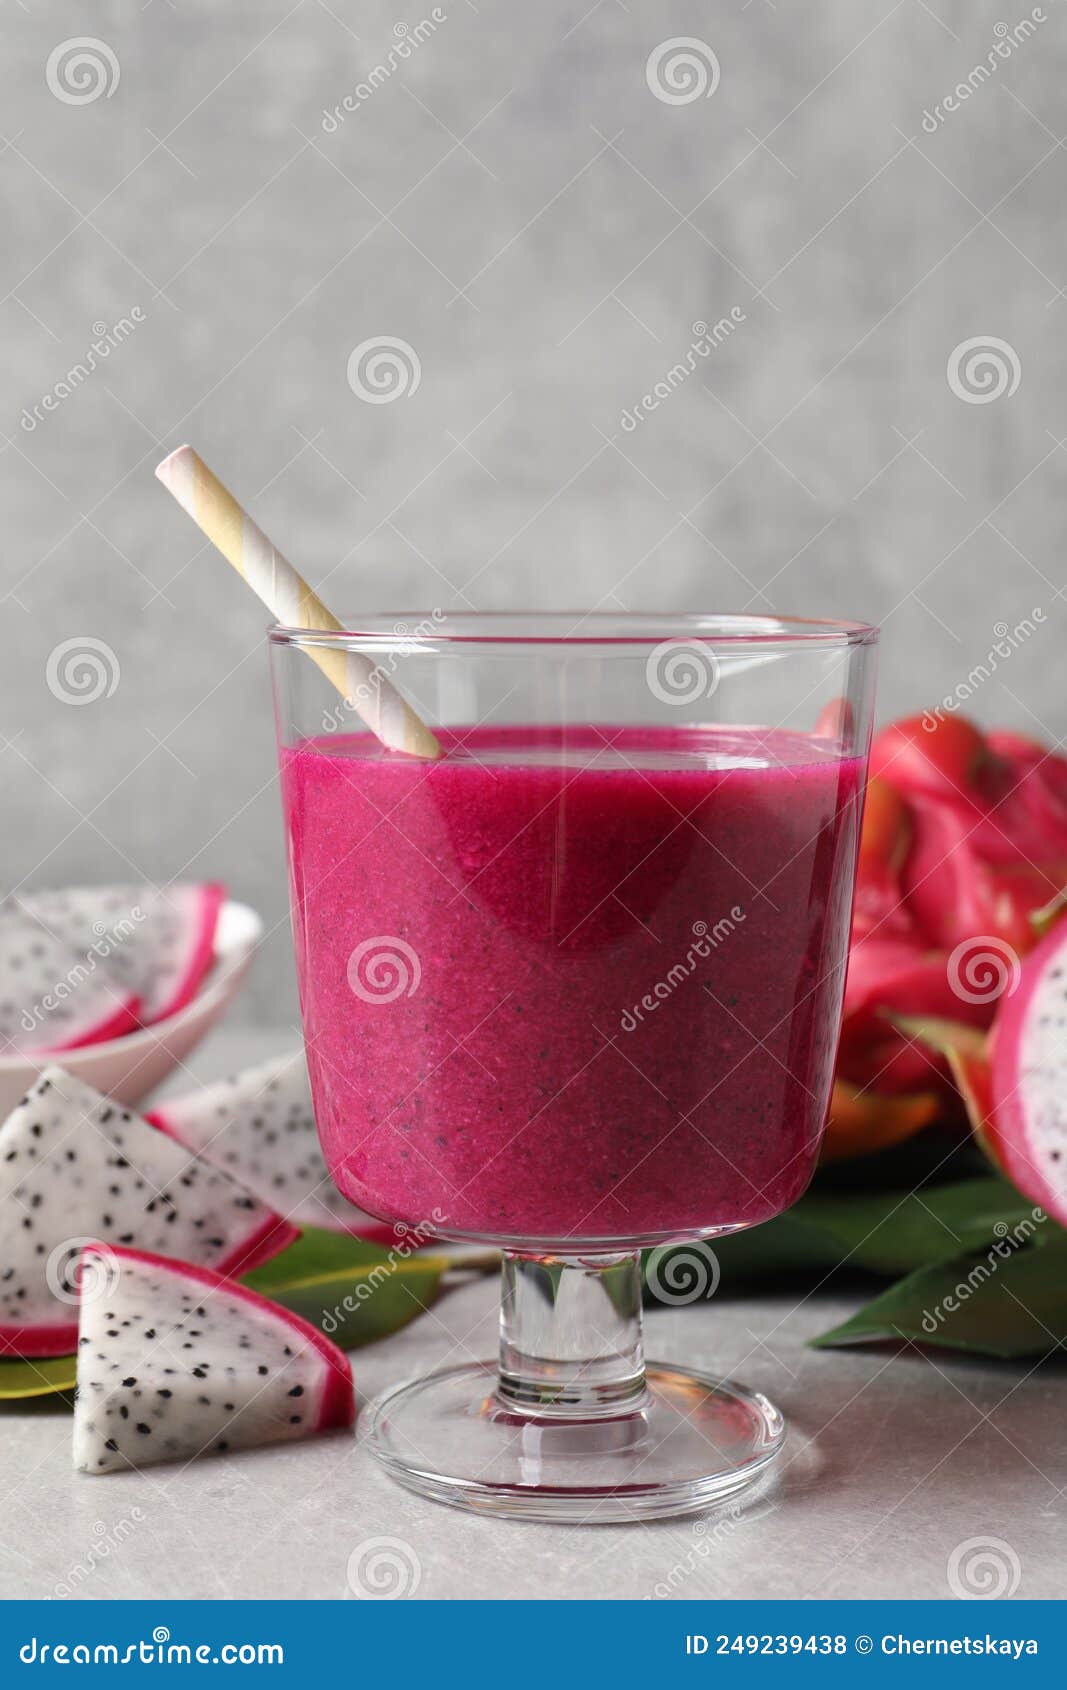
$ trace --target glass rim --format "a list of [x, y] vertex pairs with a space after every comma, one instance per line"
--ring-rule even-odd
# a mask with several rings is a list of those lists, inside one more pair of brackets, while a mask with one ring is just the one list
[[353, 644], [387, 647], [401, 645], [409, 652], [457, 646], [613, 647], [654, 645], [670, 641], [692, 641], [713, 646], [766, 646], [844, 648], [878, 643], [879, 626], [861, 621], [763, 615], [704, 613], [488, 611], [445, 612], [438, 610], [363, 614], [336, 631], [276, 623], [267, 628], [267, 637], [272, 644], [301, 647]]

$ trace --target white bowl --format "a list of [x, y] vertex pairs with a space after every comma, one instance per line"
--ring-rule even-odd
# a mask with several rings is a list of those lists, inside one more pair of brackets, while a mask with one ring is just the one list
[[261, 919], [249, 906], [228, 899], [221, 908], [216, 932], [214, 962], [194, 998], [178, 1011], [155, 1024], [118, 1039], [38, 1058], [0, 1056], [0, 1120], [4, 1119], [24, 1095], [43, 1068], [54, 1062], [103, 1093], [127, 1104], [138, 1104], [202, 1040], [236, 996], [264, 927]]

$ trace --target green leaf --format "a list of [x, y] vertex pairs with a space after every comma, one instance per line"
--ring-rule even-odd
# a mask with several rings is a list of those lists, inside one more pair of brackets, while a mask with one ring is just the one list
[[[819, 1270], [832, 1266], [841, 1254], [841, 1247], [819, 1227], [807, 1224], [799, 1206], [759, 1226], [708, 1242], [720, 1264], [722, 1285], [732, 1289], [798, 1270]], [[673, 1252], [669, 1246], [657, 1253], [659, 1264], [658, 1275], [662, 1283], [670, 1284], [670, 1260]], [[646, 1279], [645, 1290], [647, 1300], [656, 1302], [654, 1290]], [[678, 1246], [683, 1255], [688, 1246]]]
[[805, 1223], [818, 1228], [845, 1248], [844, 1261], [879, 1274], [896, 1275], [950, 1257], [999, 1237], [1033, 1215], [1033, 1205], [1006, 1180], [992, 1176], [925, 1188], [905, 1194], [893, 1192], [845, 1200], [814, 1195], [803, 1203]]
[[1001, 1225], [1009, 1230], [1032, 1213], [1033, 1206], [1008, 1182], [992, 1175], [908, 1192], [890, 1191], [874, 1194], [811, 1192], [786, 1213], [760, 1227], [713, 1242], [726, 1284], [802, 1269], [828, 1270], [845, 1265], [893, 1277], [956, 1255], [995, 1238]]
[[[812, 1341], [815, 1347], [832, 1347], [902, 1339], [1006, 1359], [1046, 1355], [1067, 1339], [1067, 1234], [1049, 1220], [1032, 1243], [1001, 1258], [994, 1249], [965, 1253], [914, 1272], [887, 1289], [849, 1320]], [[1045, 1228], [1054, 1228], [1046, 1241]]]
[[14, 1358], [0, 1358], [0, 1401], [13, 1401], [45, 1396], [74, 1390], [75, 1381], [75, 1357], [71, 1355], [57, 1358], [26, 1360]]
[[419, 1316], [437, 1298], [443, 1273], [451, 1266], [448, 1257], [417, 1254], [404, 1257], [362, 1240], [310, 1228], [289, 1249], [243, 1278], [247, 1285], [319, 1327], [343, 1349], [352, 1349], [392, 1334]]
[[389, 1254], [382, 1246], [344, 1234], [316, 1228], [305, 1228], [295, 1241], [283, 1251], [244, 1277], [244, 1283], [264, 1293], [269, 1286], [287, 1283], [296, 1277], [312, 1274], [343, 1271], [389, 1262]]

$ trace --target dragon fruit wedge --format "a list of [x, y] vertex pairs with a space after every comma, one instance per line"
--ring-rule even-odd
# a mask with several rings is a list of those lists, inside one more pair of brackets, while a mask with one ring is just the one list
[[0, 1128], [0, 1353], [34, 1356], [68, 1354], [76, 1345], [77, 1251], [90, 1238], [108, 1245], [135, 1245], [190, 1259], [225, 1273], [246, 1272], [270, 1258], [297, 1237], [296, 1230], [227, 1175], [197, 1159], [141, 1119], [55, 1066], [49, 1067]]
[[332, 1183], [318, 1140], [305, 1058], [301, 1051], [251, 1067], [227, 1079], [158, 1106], [146, 1118], [196, 1155], [224, 1170], [298, 1226], [312, 1226], [390, 1242], [393, 1228], [368, 1216], [341, 1196]]
[[174, 1014], [192, 999], [212, 962], [219, 916], [226, 888], [214, 883], [176, 883], [168, 887], [125, 885], [69, 888], [30, 895], [23, 902], [55, 935], [75, 951], [96, 957], [118, 987], [140, 999], [140, 1018], [146, 1026]]
[[140, 1467], [152, 1463], [305, 1438], [353, 1424], [355, 1413], [351, 1373], [346, 1358], [318, 1329], [262, 1297], [203, 1268], [131, 1250], [90, 1244], [82, 1253], [82, 1284], [73, 1444], [74, 1467], [91, 1475]]
[[75, 949], [24, 905], [11, 897], [0, 905], [0, 1054], [41, 1055], [99, 1042], [129, 1033], [138, 1025], [139, 999], [130, 989], [117, 986], [106, 970]]

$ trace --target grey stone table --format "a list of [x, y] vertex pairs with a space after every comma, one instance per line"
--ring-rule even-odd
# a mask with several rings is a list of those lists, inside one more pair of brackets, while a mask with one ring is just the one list
[[[338, 1598], [350, 1595], [346, 1571], [391, 1556], [402, 1588], [417, 1598], [692, 1598], [949, 1596], [949, 1559], [972, 1540], [999, 1540], [990, 1553], [1021, 1597], [1049, 1598], [1062, 1594], [1067, 1379], [1061, 1368], [985, 1364], [946, 1355], [811, 1351], [805, 1340], [849, 1312], [856, 1298], [824, 1294], [716, 1300], [648, 1315], [650, 1353], [730, 1372], [765, 1391], [786, 1411], [791, 1433], [775, 1479], [750, 1499], [694, 1519], [651, 1525], [562, 1528], [477, 1518], [409, 1495], [381, 1474], [357, 1435], [95, 1480], [71, 1472], [68, 1411], [48, 1403], [0, 1410], [0, 1596], [68, 1598]], [[413, 1326], [353, 1356], [358, 1394], [363, 1401], [394, 1381], [455, 1359], [494, 1353], [496, 1284], [463, 1283]], [[293, 1043], [294, 1033], [237, 1030], [216, 1034], [190, 1062], [200, 1081]]]

